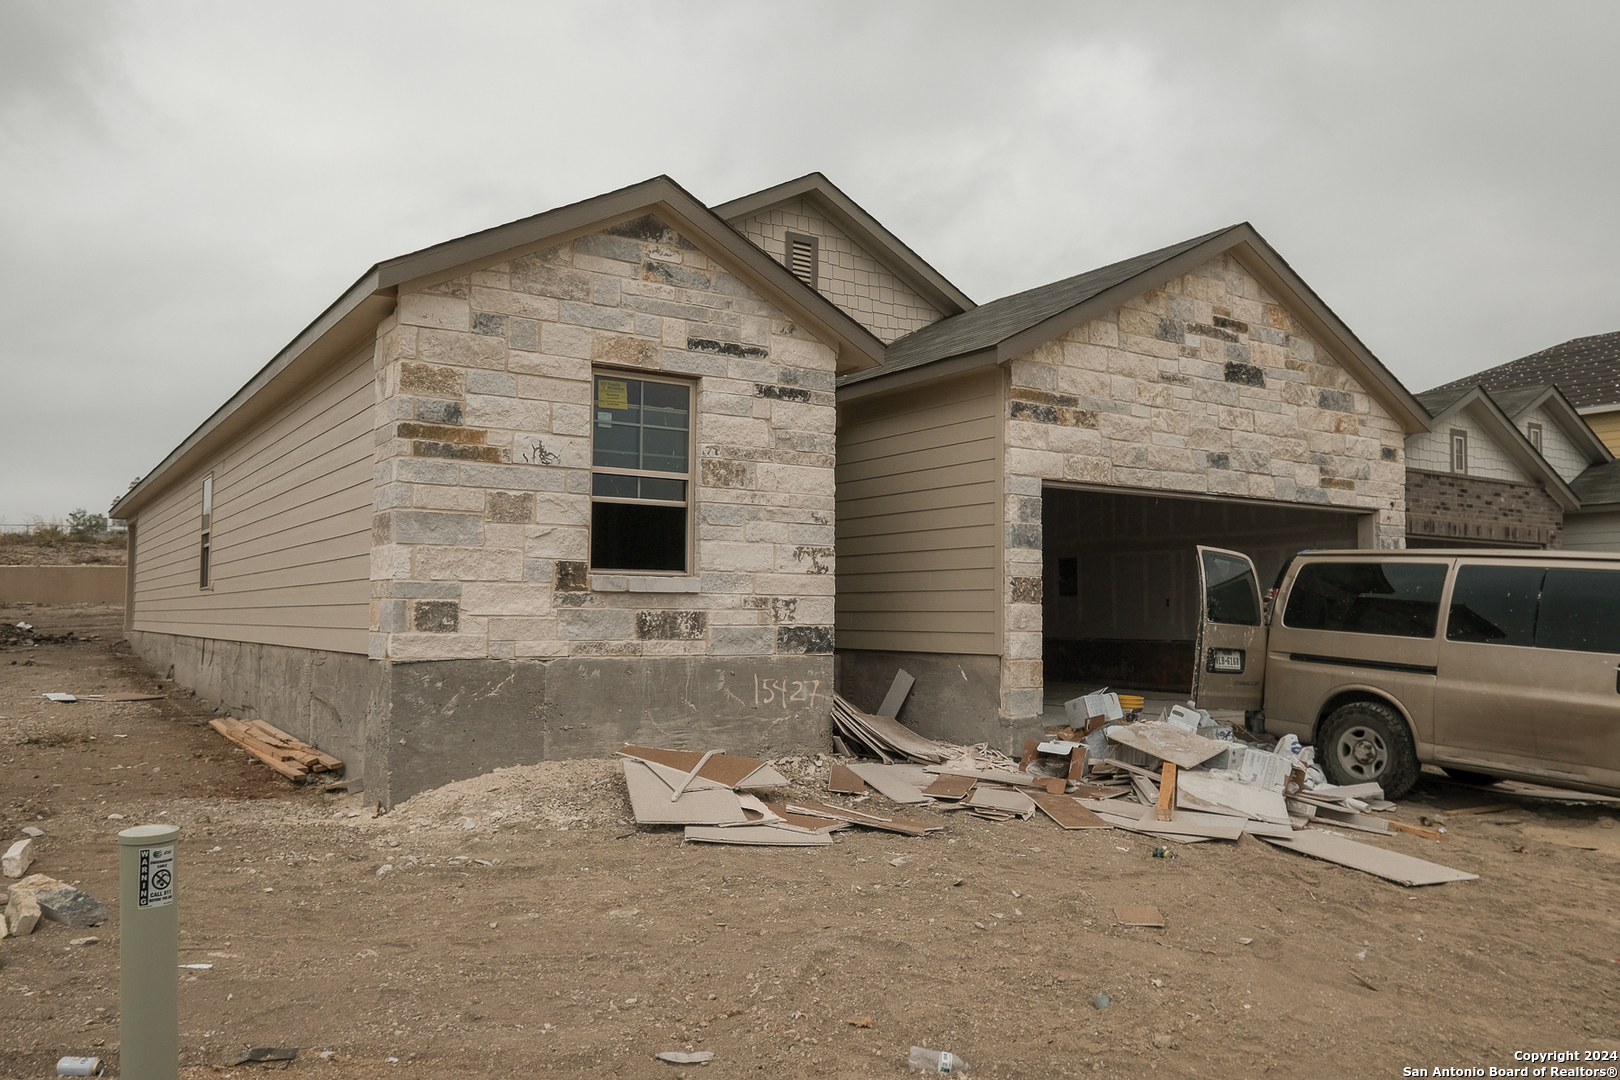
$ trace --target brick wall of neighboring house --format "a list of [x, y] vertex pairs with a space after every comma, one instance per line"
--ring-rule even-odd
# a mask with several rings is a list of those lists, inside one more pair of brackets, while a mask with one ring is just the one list
[[1555, 549], [1562, 547], [1563, 513], [1558, 503], [1539, 485], [1507, 482], [1488, 478], [1412, 469], [1406, 471], [1407, 535], [1413, 539], [1528, 545]]
[[[829, 692], [833, 614], [834, 351], [658, 220], [648, 217], [401, 295], [396, 313], [379, 328], [375, 359], [380, 393], [374, 540], [372, 658], [398, 661], [588, 657], [820, 657], [830, 672], [818, 706]], [[592, 372], [605, 366], [690, 379], [696, 436], [693, 574], [683, 577], [590, 573], [588, 566], [593, 421]]]
[[1372, 520], [1364, 542], [1382, 548], [1401, 547], [1405, 530], [1403, 431], [1397, 423], [1237, 260], [1223, 255], [1036, 349], [1008, 365], [1005, 471], [1005, 657], [1002, 680], [1003, 715], [1030, 716], [1042, 711], [1042, 480], [1069, 481], [1135, 490], [1250, 498], [1366, 510]]

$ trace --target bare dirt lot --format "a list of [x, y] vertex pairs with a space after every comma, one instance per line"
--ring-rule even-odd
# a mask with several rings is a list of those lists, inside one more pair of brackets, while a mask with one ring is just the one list
[[[208, 728], [209, 708], [141, 668], [119, 639], [117, 608], [10, 608], [0, 618], [71, 640], [0, 645], [0, 836], [8, 846], [28, 824], [45, 830], [33, 870], [74, 883], [109, 904], [112, 920], [92, 931], [45, 923], [30, 937], [0, 941], [0, 1077], [49, 1077], [61, 1055], [101, 1055], [116, 1073], [119, 1026], [117, 831], [155, 821], [181, 825], [181, 962], [214, 966], [180, 971], [182, 1077], [247, 1077], [269, 1069], [321, 1076], [664, 1076], [700, 1070], [707, 1076], [903, 1077], [911, 1044], [954, 1050], [984, 1077], [1401, 1077], [1404, 1069], [1520, 1067], [1515, 1053], [1620, 1051], [1620, 834], [1615, 806], [1532, 800], [1428, 777], [1393, 813], [1398, 821], [1442, 821], [1448, 838], [1354, 837], [1481, 875], [1479, 880], [1411, 889], [1254, 841], [1178, 845], [1175, 859], [1152, 858], [1149, 838], [1112, 830], [1065, 832], [1043, 819], [1002, 824], [908, 808], [946, 827], [921, 839], [850, 830], [824, 849], [753, 849], [682, 844], [680, 831], [634, 825], [616, 763], [590, 760], [517, 767], [426, 793], [379, 816], [363, 795], [326, 795], [275, 776]], [[157, 689], [168, 695], [157, 702], [50, 704], [40, 694]], [[832, 800], [814, 758], [775, 762], [801, 796]], [[1118, 926], [1114, 907], [1155, 904], [1168, 921], [1164, 930]], [[300, 1047], [292, 1064], [230, 1065], [244, 1048]], [[652, 1056], [666, 1050], [714, 1052], [709, 1066], [665, 1065]], [[1444, 811], [1495, 804], [1497, 812], [1447, 815]], [[1607, 1071], [1616, 1061], [1564, 1062]]]

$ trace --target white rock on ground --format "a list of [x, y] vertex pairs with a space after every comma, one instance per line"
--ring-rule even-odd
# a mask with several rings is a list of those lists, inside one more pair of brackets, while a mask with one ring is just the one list
[[26, 838], [13, 844], [0, 859], [0, 874], [10, 878], [22, 878], [34, 861], [33, 838]]
[[42, 918], [41, 910], [31, 893], [15, 893], [11, 896], [5, 912], [7, 929], [12, 936], [20, 937], [33, 933]]

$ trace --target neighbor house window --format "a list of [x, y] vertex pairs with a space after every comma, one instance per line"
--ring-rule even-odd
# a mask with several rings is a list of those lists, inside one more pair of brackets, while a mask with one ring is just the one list
[[689, 566], [692, 477], [691, 430], [692, 385], [682, 382], [598, 372], [594, 375], [591, 541], [591, 569], [600, 570], [686, 572]]
[[1538, 453], [1543, 452], [1543, 429], [1540, 423], [1531, 422], [1527, 424], [1526, 433], [1528, 440]]
[[1468, 472], [1467, 461], [1467, 431], [1454, 429], [1450, 433], [1450, 446], [1451, 472], [1464, 475]]
[[211, 474], [204, 478], [202, 488], [201, 533], [199, 568], [199, 588], [206, 589], [211, 587], [211, 526], [213, 491], [213, 480]]
[[804, 283], [812, 288], [817, 288], [818, 248], [817, 237], [789, 232], [786, 236], [786, 264], [789, 270]]

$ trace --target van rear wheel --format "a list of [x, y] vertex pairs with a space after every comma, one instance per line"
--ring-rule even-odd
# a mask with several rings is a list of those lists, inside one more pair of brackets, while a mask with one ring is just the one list
[[1407, 794], [1416, 783], [1420, 772], [1411, 735], [1403, 720], [1390, 706], [1377, 702], [1357, 702], [1339, 708], [1328, 716], [1321, 730], [1320, 744], [1324, 753], [1321, 763], [1327, 776], [1333, 783], [1343, 785], [1373, 782], [1381, 786], [1387, 799], [1397, 799]]

